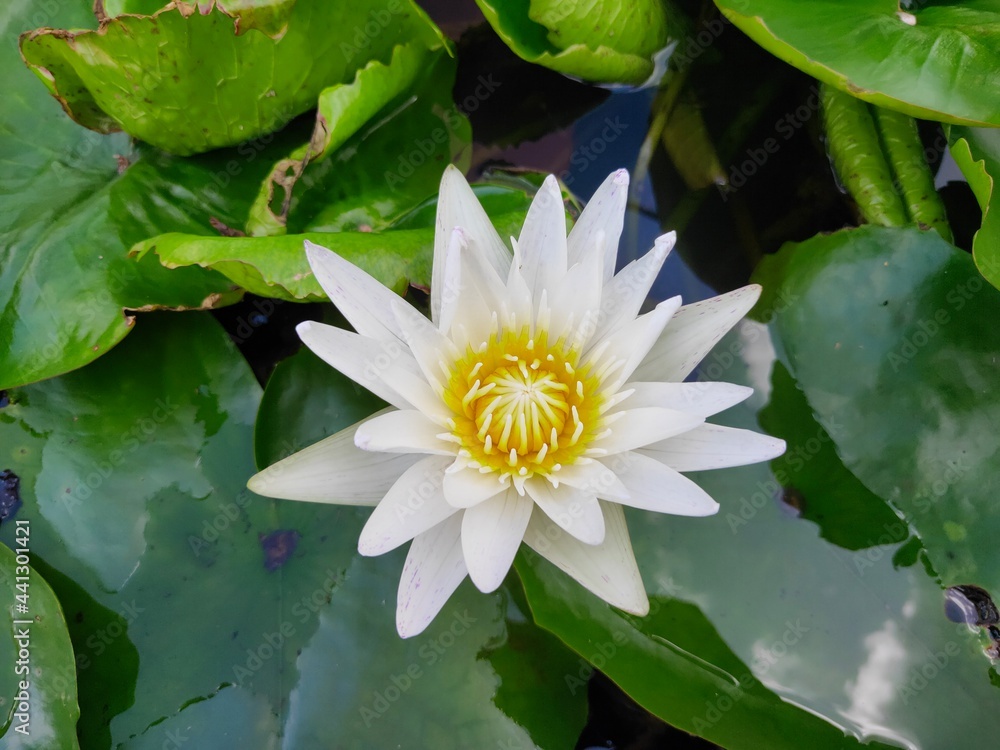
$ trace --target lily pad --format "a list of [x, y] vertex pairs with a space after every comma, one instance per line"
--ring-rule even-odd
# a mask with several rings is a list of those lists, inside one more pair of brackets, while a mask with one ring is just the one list
[[[325, 158], [312, 161], [292, 195], [286, 212], [288, 232], [339, 231], [345, 229], [382, 230], [424, 200], [436, 195], [443, 170], [450, 162], [466, 171], [471, 161], [472, 130], [468, 120], [452, 99], [451, 92], [455, 82], [456, 60], [441, 52], [423, 56], [417, 81], [338, 147]], [[248, 228], [252, 234], [261, 220], [259, 201]]]
[[[339, 84], [323, 90], [320, 94], [316, 125], [311, 139], [275, 165], [251, 211], [249, 231], [253, 235], [281, 233], [284, 229], [293, 189], [310, 163], [324, 158], [343, 144], [381, 110], [413, 86], [424, 64], [425, 50], [414, 44], [396, 46], [388, 66], [374, 59], [358, 71], [354, 81], [348, 84]], [[277, 197], [282, 206], [275, 212], [271, 207]]]
[[[416, 228], [392, 230], [379, 233], [350, 231], [297, 234], [266, 237], [207, 237], [176, 233], [164, 234], [136, 244], [131, 251], [141, 261], [151, 255], [168, 268], [199, 266], [217, 271], [228, 278], [236, 285], [252, 293], [292, 301], [319, 301], [327, 298], [313, 276], [304, 252], [304, 242], [308, 240], [332, 250], [364, 269], [386, 286], [402, 294], [410, 284], [425, 289], [429, 287], [434, 233], [433, 227], [419, 227], [420, 221], [408, 218], [406, 222]], [[517, 231], [524, 217], [524, 210], [495, 215], [493, 220], [499, 228]], [[521, 199], [510, 190], [497, 193], [497, 205], [516, 205]]]
[[995, 390], [1000, 333], [993, 324], [1000, 301], [1000, 293], [984, 281], [969, 256], [931, 233], [913, 229], [862, 227], [792, 245], [763, 261], [756, 275], [766, 291], [760, 314], [770, 317], [776, 293], [785, 299], [771, 324], [787, 366], [823, 428], [829, 432], [846, 467], [871, 490], [894, 506], [921, 538], [929, 560], [945, 585], [974, 584], [994, 593], [1000, 592], [1000, 551], [993, 542], [1000, 526], [1000, 480], [994, 468], [1000, 452], [1000, 401]]
[[6, 666], [0, 680], [0, 714], [3, 718], [0, 734], [4, 747], [10, 750], [48, 750], [53, 747], [77, 750], [76, 725], [80, 712], [77, 702], [74, 653], [60, 604], [52, 590], [36, 569], [30, 566], [32, 541], [30, 523], [23, 518], [12, 522], [13, 550], [0, 543], [0, 593], [4, 601], [3, 634], [0, 638], [0, 660]]
[[372, 59], [388, 59], [395, 44], [410, 41], [438, 48], [446, 43], [439, 30], [411, 0], [333, 4], [319, 0], [297, 0], [292, 6], [287, 2], [170, 3], [151, 15], [126, 14], [102, 19], [98, 30], [67, 31], [45, 28], [23, 35], [20, 48], [26, 62], [77, 122], [101, 133], [121, 130], [175, 154], [191, 154], [246, 142], [280, 128], [314, 105], [324, 87], [351, 80], [356, 70]]
[[920, 118], [977, 126], [1000, 125], [1000, 93], [995, 85], [996, 70], [1000, 69], [1000, 12], [994, 0], [967, 0], [961, 3], [940, 2], [900, 3], [895, 0], [822, 0], [806, 3], [789, 0], [715, 0], [724, 15], [762, 47], [802, 71], [863, 100]]
[[[812, 416], [806, 399], [785, 367], [779, 361], [773, 367], [771, 399], [759, 414], [761, 426], [769, 433], [785, 440], [788, 447], [784, 455], [772, 461], [771, 467], [779, 485], [767, 500], [781, 500], [789, 513], [817, 523], [822, 537], [843, 548], [853, 550], [905, 541], [909, 535], [909, 528], [881, 498], [869, 490], [845, 468], [837, 453], [832, 437]], [[726, 512], [726, 519], [735, 530], [757, 513], [752, 501]], [[839, 428], [839, 423], [833, 422], [830, 429]]]
[[[252, 195], [242, 180], [260, 182], [262, 162], [224, 153], [187, 161], [147, 149], [135, 149], [124, 135], [103, 136], [83, 130], [67, 120], [55, 103], [38, 96], [37, 82], [20, 61], [14, 48], [8, 44], [0, 50], [0, 68], [7, 81], [8, 100], [0, 113], [0, 160], [5, 166], [0, 177], [0, 191], [6, 197], [0, 227], [4, 239], [0, 261], [0, 389], [36, 381], [77, 368], [103, 354], [129, 332], [133, 319], [122, 311], [162, 307], [188, 309], [220, 306], [240, 296], [223, 275], [194, 268], [170, 272], [155, 262], [135, 264], [125, 253], [135, 242], [166, 231], [213, 233], [212, 218], [229, 225], [243, 225]], [[0, 9], [0, 26], [14, 30], [25, 27], [38, 7], [27, 0], [15, 0]], [[60, 5], [57, 20], [71, 26], [88, 17], [80, 2]]]
[[476, 0], [486, 19], [507, 45], [521, 58], [576, 78], [602, 83], [642, 84], [653, 78], [660, 57], [671, 42], [681, 37], [686, 28], [683, 16], [669, 3], [659, 0], [645, 0], [631, 4], [625, 13], [620, 4], [611, 0], [584, 3], [577, 0]]
[[976, 196], [982, 210], [982, 223], [973, 240], [973, 253], [976, 264], [983, 276], [995, 287], [1000, 288], [1000, 208], [994, 207], [996, 182], [1000, 175], [1000, 131], [980, 128], [950, 127], [949, 132], [950, 150]]
[[402, 293], [410, 283], [429, 286], [431, 249], [433, 245], [433, 230], [394, 231], [380, 234], [360, 232], [315, 233], [269, 237], [206, 237], [174, 233], [161, 235], [137, 244], [131, 252], [141, 259], [151, 252], [167, 268], [177, 268], [195, 265], [216, 270], [231, 279], [233, 283], [255, 294], [293, 301], [317, 301], [325, 298], [308, 265], [304, 251], [304, 241], [308, 240], [332, 249], [366, 270], [388, 286]]

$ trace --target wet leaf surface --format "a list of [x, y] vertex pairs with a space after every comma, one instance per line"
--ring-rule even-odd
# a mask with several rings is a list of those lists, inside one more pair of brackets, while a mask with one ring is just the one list
[[791, 0], [715, 0], [726, 17], [768, 51], [810, 75], [866, 101], [921, 118], [968, 125], [1000, 125], [1000, 108], [991, 82], [1000, 64], [1000, 49], [995, 42], [1000, 35], [1000, 12], [993, 0], [968, 0], [960, 4], [944, 2], [899, 4], [893, 0], [824, 0], [802, 4]]

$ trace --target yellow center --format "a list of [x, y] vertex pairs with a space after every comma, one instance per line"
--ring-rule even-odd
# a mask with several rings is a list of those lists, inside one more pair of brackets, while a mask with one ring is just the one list
[[582, 457], [597, 432], [603, 397], [597, 392], [599, 381], [578, 366], [579, 352], [563, 346], [561, 341], [549, 346], [544, 333], [532, 333], [526, 326], [517, 331], [499, 331], [477, 347], [470, 347], [454, 366], [443, 397], [454, 414], [453, 434], [463, 456], [483, 473], [496, 472], [504, 485], [512, 478], [518, 485], [535, 474], [551, 475]]

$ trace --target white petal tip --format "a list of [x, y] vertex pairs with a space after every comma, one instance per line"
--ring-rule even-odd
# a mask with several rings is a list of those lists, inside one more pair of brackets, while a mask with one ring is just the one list
[[574, 534], [575, 538], [587, 545], [594, 546], [600, 545], [604, 542], [606, 534], [604, 529], [600, 528], [600, 533], [586, 533], [579, 535]]
[[781, 439], [773, 438], [772, 452], [767, 456], [767, 460], [779, 457], [785, 453], [787, 446], [785, 441]]
[[368, 557], [375, 557], [384, 554], [387, 550], [381, 548], [370, 539], [366, 539], [363, 535], [359, 538], [358, 547], [358, 552], [361, 556]]
[[400, 637], [404, 639], [407, 639], [418, 635], [424, 631], [429, 623], [423, 623], [423, 624], [397, 620], [397, 631]]
[[676, 231], [672, 231], [658, 237], [654, 242], [653, 251], [665, 255], [671, 251], [675, 245], [677, 236]]
[[622, 168], [615, 171], [612, 175], [612, 180], [615, 185], [626, 187], [629, 185], [629, 174], [627, 169]]
[[474, 575], [470, 569], [470, 578], [478, 590], [483, 593], [488, 594], [492, 593], [498, 589], [506, 576], [506, 570], [503, 575], [498, 576], [494, 573], [485, 574], [480, 572]]
[[312, 329], [312, 321], [303, 321], [297, 324], [295, 329], [300, 338], [309, 333]]
[[332, 253], [330, 249], [306, 239], [303, 242], [304, 248], [307, 254], [317, 254], [321, 252]]
[[615, 605], [624, 611], [634, 615], [643, 617], [649, 614], [650, 608], [648, 598], [643, 593], [642, 601], [636, 600], [625, 605]]
[[262, 478], [263, 472], [256, 474], [249, 479], [246, 484], [247, 489], [259, 495], [266, 496], [266, 480]]
[[718, 502], [714, 502], [711, 504], [706, 504], [695, 509], [690, 513], [690, 517], [705, 517], [715, 515], [719, 512], [721, 506]]

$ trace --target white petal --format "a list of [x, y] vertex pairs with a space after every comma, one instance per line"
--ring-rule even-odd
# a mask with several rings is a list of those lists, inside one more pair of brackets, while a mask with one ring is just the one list
[[632, 376], [635, 370], [660, 336], [680, 305], [680, 297], [675, 297], [659, 303], [654, 310], [626, 324], [592, 348], [584, 358], [584, 363], [593, 362], [598, 371], [611, 359], [620, 363], [604, 377], [600, 389], [615, 391]]
[[621, 500], [628, 497], [628, 491], [614, 473], [603, 464], [593, 459], [585, 463], [579, 462], [561, 467], [559, 471], [552, 474], [552, 478], [561, 484], [565, 484], [607, 500]]
[[594, 545], [601, 543], [605, 535], [605, 523], [601, 506], [596, 496], [590, 492], [574, 488], [564, 484], [555, 489], [545, 478], [537, 476], [525, 482], [525, 488], [532, 499], [558, 526], [585, 544]]
[[409, 550], [398, 588], [396, 621], [398, 634], [405, 639], [423, 632], [467, 575], [461, 544], [461, 514], [454, 514], [439, 525], [415, 538]]
[[358, 425], [355, 424], [274, 464], [255, 475], [247, 483], [248, 489], [262, 496], [292, 500], [350, 505], [374, 505], [379, 502], [399, 476], [421, 457], [412, 455], [366, 453], [355, 446], [354, 437]]
[[506, 327], [516, 330], [533, 322], [535, 308], [532, 298], [532, 292], [521, 271], [522, 266], [518, 243], [513, 241], [514, 251], [514, 261], [509, 269], [504, 296], [501, 303], [502, 322]]
[[[568, 270], [564, 277], [549, 288], [546, 301], [548, 309], [549, 323], [547, 327], [549, 341], [556, 341], [566, 335], [569, 348], [580, 348], [593, 337], [601, 322], [601, 314], [603, 258], [593, 254]], [[539, 309], [539, 320], [544, 316]]]
[[634, 374], [635, 380], [662, 381], [683, 381], [712, 348], [753, 306], [761, 293], [760, 285], [749, 285], [725, 294], [700, 302], [684, 306], [679, 309]]
[[385, 413], [375, 417], [359, 426], [355, 436], [356, 445], [363, 450], [396, 453], [417, 453], [443, 455], [454, 455], [456, 451], [455, 445], [437, 437], [444, 430], [421, 412], [414, 410], [399, 410]]
[[536, 308], [543, 290], [551, 290], [567, 272], [567, 246], [565, 209], [555, 176], [549, 175], [544, 181], [530, 206], [518, 239], [520, 253], [521, 273], [532, 294], [532, 299]]
[[614, 606], [631, 613], [642, 616], [648, 614], [649, 604], [634, 556], [621, 506], [610, 503], [602, 502], [606, 527], [605, 540], [599, 545], [586, 545], [564, 532], [545, 514], [536, 510], [533, 514], [525, 535], [525, 542], [534, 550], [549, 560], [592, 592]]
[[663, 383], [629, 382], [622, 387], [622, 391], [634, 391], [623, 403], [626, 408], [658, 406], [696, 415], [704, 418], [725, 410], [749, 397], [753, 392], [753, 388], [722, 382], [687, 382], [681, 383], [667, 382]]
[[678, 436], [649, 445], [639, 452], [656, 459], [679, 472], [708, 470], [746, 465], [772, 459], [785, 452], [785, 441], [748, 430], [709, 424], [704, 424]]
[[401, 298], [363, 270], [328, 249], [305, 240], [304, 244], [308, 261], [317, 280], [328, 296], [359, 334], [381, 340], [399, 339], [401, 335], [391, 309], [391, 302]]
[[470, 578], [480, 591], [488, 593], [499, 587], [510, 568], [522, 540], [532, 512], [533, 504], [529, 498], [520, 496], [512, 487], [504, 493], [464, 511], [462, 526], [462, 547]]
[[617, 258], [618, 246], [623, 226], [628, 191], [629, 177], [626, 169], [620, 169], [610, 175], [594, 193], [569, 235], [568, 242], [568, 263], [577, 263], [594, 242], [597, 231], [604, 231], [605, 252], [603, 277], [606, 281], [613, 276]]
[[360, 554], [367, 556], [380, 555], [393, 549], [435, 526], [458, 510], [446, 503], [441, 489], [444, 471], [451, 461], [450, 457], [431, 456], [422, 458], [403, 473], [387, 492], [366, 523], [359, 537], [358, 548]]
[[499, 482], [493, 472], [487, 473], [480, 473], [477, 468], [465, 467], [465, 459], [458, 458], [444, 476], [443, 490], [446, 501], [456, 508], [470, 508], [505, 491], [506, 487]]
[[593, 447], [606, 450], [610, 455], [642, 447], [691, 430], [704, 423], [703, 417], [658, 407], [640, 407], [635, 409], [625, 409], [614, 416], [618, 417], [610, 424], [611, 434], [594, 442]]
[[603, 340], [636, 318], [676, 239], [676, 232], [671, 232], [656, 239], [652, 250], [642, 257], [625, 266], [615, 277], [604, 286], [601, 299], [600, 326], [593, 332], [592, 345]]
[[437, 322], [440, 330], [445, 333], [450, 330], [453, 321], [455, 317], [457, 305], [460, 298], [462, 285], [460, 264], [461, 256], [461, 249], [469, 246], [464, 231], [461, 227], [455, 227], [452, 231], [443, 260], [444, 268], [440, 282], [443, 286], [439, 296], [440, 310]]
[[461, 172], [450, 164], [442, 174], [436, 221], [434, 255], [432, 269], [431, 298], [432, 320], [440, 320], [441, 298], [447, 251], [453, 229], [457, 226], [464, 230], [471, 250], [487, 261], [496, 271], [501, 279], [506, 277], [511, 261], [511, 253], [502, 240]]
[[639, 509], [685, 516], [707, 516], [718, 512], [719, 504], [694, 482], [654, 459], [636, 452], [628, 452], [605, 460], [629, 490], [629, 498], [621, 503]]
[[391, 367], [418, 372], [417, 364], [403, 342], [395, 340], [380, 341], [332, 326], [312, 321], [305, 321], [297, 325], [296, 330], [301, 340], [319, 357], [346, 376], [397, 408], [406, 409], [414, 406], [396, 390], [385, 383], [381, 375]]
[[422, 373], [415, 373], [403, 367], [390, 367], [378, 373], [385, 384], [403, 397], [406, 402], [429, 417], [438, 424], [445, 425], [453, 417], [453, 413], [445, 403], [439, 392], [426, 381]]
[[430, 384], [440, 390], [442, 380], [445, 376], [442, 367], [443, 362], [446, 369], [450, 369], [450, 364], [457, 359], [458, 354], [452, 342], [437, 329], [434, 324], [409, 304], [401, 300], [397, 300], [392, 303], [392, 308], [406, 342], [424, 376]]

